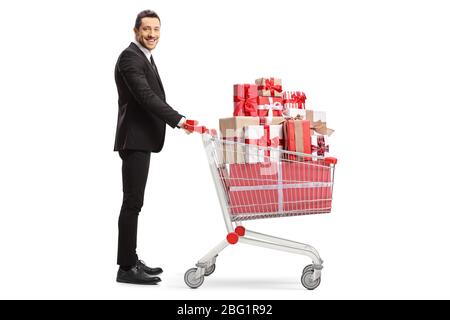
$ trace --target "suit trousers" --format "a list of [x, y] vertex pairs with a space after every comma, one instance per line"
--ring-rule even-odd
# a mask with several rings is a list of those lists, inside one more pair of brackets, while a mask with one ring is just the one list
[[138, 257], [136, 252], [137, 242], [138, 218], [140, 212], [143, 205], [145, 189], [148, 175], [151, 151], [131, 150], [120, 150], [119, 154], [122, 160], [122, 169], [123, 199], [118, 224], [119, 230], [117, 264], [123, 266], [132, 266], [136, 264]]

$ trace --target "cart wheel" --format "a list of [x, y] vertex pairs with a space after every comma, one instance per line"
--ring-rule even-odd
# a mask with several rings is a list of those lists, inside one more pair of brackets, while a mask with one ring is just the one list
[[196, 271], [197, 273], [197, 268], [192, 268], [188, 270], [187, 270], [184, 277], [185, 283], [191, 288], [195, 289], [199, 287], [203, 284], [204, 278], [204, 276], [200, 276], [202, 277], [196, 279], [195, 277]]
[[203, 275], [207, 276], [212, 275], [210, 274], [214, 273], [216, 266], [215, 264], [214, 264], [210, 266], [205, 269], [205, 274]]
[[319, 286], [321, 281], [321, 279], [320, 277], [317, 279], [313, 281], [313, 277], [314, 271], [312, 270], [308, 270], [302, 274], [301, 281], [302, 285], [307, 289], [309, 290], [313, 290]]
[[303, 274], [311, 270], [313, 271], [314, 269], [313, 270], [313, 265], [311, 264], [309, 265], [308, 265], [303, 269], [302, 274]]

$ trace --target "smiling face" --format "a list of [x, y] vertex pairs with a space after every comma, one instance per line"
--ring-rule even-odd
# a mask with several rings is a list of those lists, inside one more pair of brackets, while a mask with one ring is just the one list
[[158, 18], [146, 17], [141, 19], [141, 24], [138, 29], [134, 28], [135, 35], [136, 39], [141, 45], [150, 50], [153, 50], [156, 46], [159, 40], [160, 36], [160, 22]]

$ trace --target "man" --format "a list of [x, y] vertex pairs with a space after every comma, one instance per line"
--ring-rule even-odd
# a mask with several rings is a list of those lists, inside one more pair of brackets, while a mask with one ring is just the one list
[[156, 46], [160, 37], [160, 20], [157, 14], [150, 10], [145, 10], [137, 15], [134, 29], [135, 39], [119, 56], [115, 69], [115, 79], [119, 97], [119, 109], [114, 151], [118, 151], [122, 161], [123, 201], [119, 218], [118, 254], [117, 261], [119, 268], [117, 275], [117, 282], [137, 284], [156, 284], [162, 280], [155, 276], [161, 273], [163, 269], [147, 267], [143, 261], [138, 259], [136, 247], [138, 216], [143, 205], [144, 193], [148, 174], [151, 152], [160, 152], [164, 143], [166, 123], [172, 127], [184, 128], [185, 118], [167, 104], [164, 89], [152, 56], [152, 51]]

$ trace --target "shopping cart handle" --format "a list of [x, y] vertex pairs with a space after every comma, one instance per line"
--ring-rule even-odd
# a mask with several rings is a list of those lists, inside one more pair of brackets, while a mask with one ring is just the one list
[[196, 120], [191, 120], [189, 119], [184, 122], [185, 125], [194, 126], [198, 125], [198, 121]]
[[183, 129], [184, 129], [190, 132], [195, 132], [204, 133], [204, 132], [206, 129], [206, 127], [202, 126], [198, 126], [198, 121], [194, 120], [186, 120], [183, 125]]
[[188, 131], [191, 132], [197, 132], [201, 134], [205, 134], [206, 133], [210, 134], [214, 136], [217, 136], [217, 131], [214, 129], [209, 129], [205, 126], [198, 126], [198, 121], [194, 120], [186, 120], [183, 125], [183, 128]]
[[327, 157], [324, 159], [326, 163], [331, 164], [336, 164], [337, 162], [337, 158], [331, 157]]

